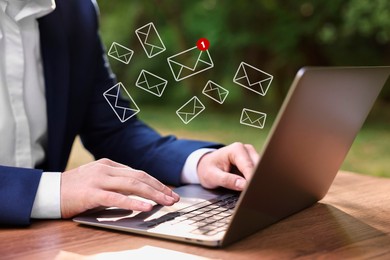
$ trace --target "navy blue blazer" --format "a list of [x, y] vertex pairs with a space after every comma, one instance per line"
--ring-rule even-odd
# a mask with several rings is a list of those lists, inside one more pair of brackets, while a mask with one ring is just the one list
[[[28, 169], [0, 166], [0, 224], [26, 225], [30, 223], [30, 214], [41, 175], [43, 171], [63, 171], [66, 166], [71, 148], [76, 135], [80, 135], [84, 146], [97, 158], [108, 158], [147, 172], [165, 183], [176, 185], [180, 185], [180, 174], [184, 163], [189, 154], [195, 150], [204, 147], [214, 147], [215, 144], [200, 141], [180, 140], [172, 136], [163, 137], [135, 117], [121, 124], [102, 94], [116, 83], [107, 63], [104, 50], [98, 32], [98, 19], [95, 7], [90, 0], [56, 0], [57, 7], [55, 11], [39, 20], [42, 56], [46, 89], [48, 128], [48, 141], [46, 147], [46, 161], [36, 169]], [[122, 99], [122, 105], [127, 105], [126, 101]]]

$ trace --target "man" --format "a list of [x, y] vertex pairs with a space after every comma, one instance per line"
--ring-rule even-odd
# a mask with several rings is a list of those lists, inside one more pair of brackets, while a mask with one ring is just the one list
[[[172, 136], [161, 136], [135, 117], [121, 123], [106, 102], [102, 94], [117, 82], [110, 71], [98, 33], [98, 21], [95, 4], [88, 0], [12, 0], [0, 0], [0, 132], [1, 140], [0, 161], [0, 224], [28, 225], [31, 218], [68, 218], [97, 206], [114, 206], [131, 210], [149, 211], [152, 205], [132, 199], [126, 195], [134, 194], [154, 201], [163, 205], [171, 205], [179, 200], [179, 196], [159, 181], [176, 186], [185, 183], [200, 183], [207, 188], [224, 187], [237, 190], [243, 189], [258, 159], [258, 154], [252, 146], [236, 143], [221, 148], [216, 144], [202, 141], [180, 140]], [[98, 160], [75, 169], [61, 173], [65, 169], [73, 141], [79, 134], [83, 144]], [[230, 173], [232, 168], [237, 168], [243, 175]], [[126, 101], [122, 99], [120, 105], [127, 106]]]

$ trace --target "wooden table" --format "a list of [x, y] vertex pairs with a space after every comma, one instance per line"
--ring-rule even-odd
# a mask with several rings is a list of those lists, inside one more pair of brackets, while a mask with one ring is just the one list
[[61, 220], [35, 221], [30, 227], [24, 228], [1, 227], [0, 232], [0, 259], [53, 259], [62, 250], [85, 255], [111, 251], [120, 251], [140, 248], [146, 245], [166, 249], [177, 251], [214, 259], [288, 259], [295, 258], [308, 259], [317, 258], [334, 259], [357, 258], [373, 258], [390, 259], [390, 179], [378, 178], [344, 172], [339, 172], [327, 196], [319, 203], [310, 208], [292, 216], [243, 240], [223, 249], [213, 249], [179, 243], [120, 232], [84, 226], [75, 223], [69, 220]]

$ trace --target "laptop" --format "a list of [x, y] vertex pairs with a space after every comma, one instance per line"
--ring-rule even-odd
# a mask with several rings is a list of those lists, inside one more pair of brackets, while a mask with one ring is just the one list
[[390, 67], [307, 67], [299, 70], [280, 110], [261, 153], [261, 158], [245, 190], [240, 193], [224, 189], [208, 190], [198, 185], [187, 185], [176, 188], [175, 191], [181, 196], [181, 200], [173, 206], [168, 207], [157, 205], [149, 212], [133, 212], [116, 208], [108, 208], [82, 214], [73, 219], [78, 223], [150, 236], [214, 247], [222, 247], [244, 238], [316, 203], [325, 196], [357, 134], [390, 74]]

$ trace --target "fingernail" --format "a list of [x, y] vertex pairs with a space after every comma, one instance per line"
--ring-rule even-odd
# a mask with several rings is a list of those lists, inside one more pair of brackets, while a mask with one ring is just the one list
[[176, 202], [175, 201], [175, 199], [174, 198], [167, 195], [165, 195], [165, 200], [169, 202], [170, 203]]
[[180, 196], [176, 193], [172, 191], [172, 197], [176, 200], [174, 201], [178, 201], [180, 198]]
[[143, 208], [143, 210], [148, 211], [152, 209], [150, 208], [154, 207], [150, 204], [145, 202], [141, 202], [141, 204]]
[[246, 181], [243, 179], [237, 179], [235, 183], [236, 188], [240, 190], [244, 189], [246, 184]]

